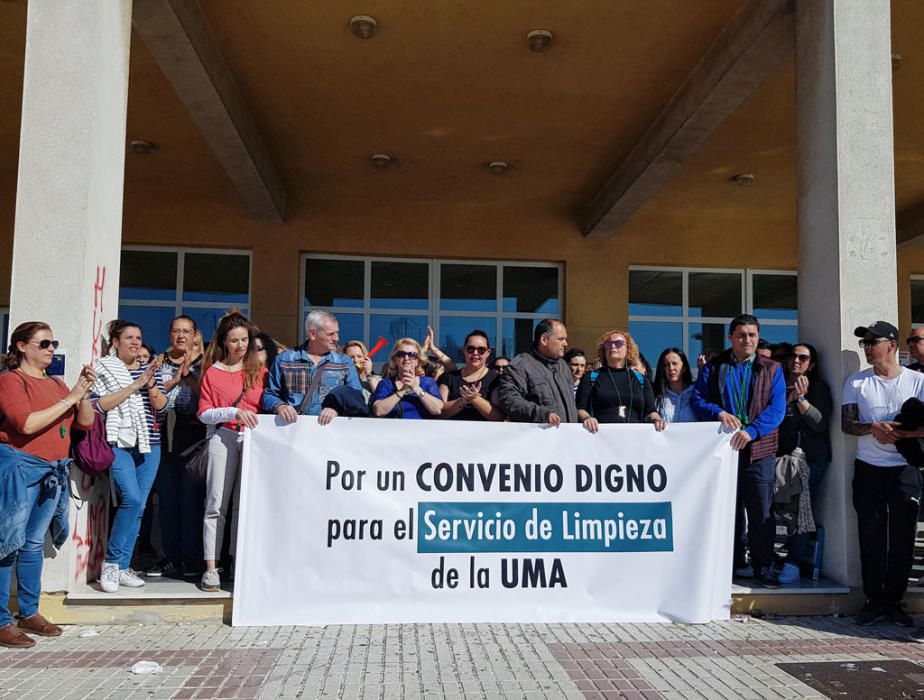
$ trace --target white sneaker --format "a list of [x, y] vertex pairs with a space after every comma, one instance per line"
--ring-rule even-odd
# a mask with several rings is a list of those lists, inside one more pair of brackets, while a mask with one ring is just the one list
[[140, 578], [132, 568], [129, 568], [119, 571], [119, 583], [121, 586], [132, 587], [141, 587], [145, 585], [144, 580]]
[[220, 592], [220, 580], [219, 571], [217, 570], [205, 571], [203, 574], [201, 581], [201, 590], [205, 592]]
[[99, 580], [102, 590], [109, 593], [118, 592], [120, 581], [120, 573], [118, 564], [103, 562]]

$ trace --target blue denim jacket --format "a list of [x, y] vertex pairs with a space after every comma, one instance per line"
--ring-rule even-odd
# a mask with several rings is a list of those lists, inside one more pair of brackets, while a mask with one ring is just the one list
[[340, 386], [349, 386], [361, 392], [362, 388], [353, 359], [337, 351], [332, 351], [321, 358], [317, 365], [311, 361], [304, 346], [300, 348], [287, 350], [277, 356], [268, 378], [268, 383], [262, 398], [262, 409], [273, 414], [277, 406], [284, 403], [291, 405], [297, 409], [301, 406], [304, 396], [317, 372], [322, 372], [321, 379], [303, 414], [312, 415], [320, 414], [325, 397], [334, 389]]
[[27, 485], [42, 481], [43, 498], [52, 497], [58, 500], [50, 527], [54, 545], [59, 548], [66, 541], [68, 532], [69, 470], [72, 460], [66, 459], [49, 462], [0, 442], [0, 560], [24, 546], [26, 529], [31, 510], [28, 503]]

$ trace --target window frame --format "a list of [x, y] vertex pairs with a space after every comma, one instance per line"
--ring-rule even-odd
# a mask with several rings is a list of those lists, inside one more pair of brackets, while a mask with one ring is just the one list
[[[564, 311], [564, 266], [563, 262], [537, 261], [515, 261], [447, 258], [424, 258], [381, 256], [369, 256], [311, 252], [301, 254], [298, 295], [300, 312], [298, 334], [300, 344], [305, 342], [304, 318], [309, 311], [315, 309], [337, 314], [363, 314], [363, 342], [371, 342], [370, 332], [372, 315], [401, 315], [426, 317], [438, 340], [441, 332], [440, 317], [460, 317], [492, 319], [494, 323], [494, 353], [499, 355], [503, 337], [503, 323], [509, 319], [524, 319], [539, 320], [550, 317], [547, 313], [529, 312], [504, 312], [503, 307], [503, 271], [505, 267], [552, 268], [557, 270], [557, 296], [560, 318]], [[361, 306], [311, 306], [305, 304], [305, 287], [307, 276], [307, 265], [309, 260], [343, 260], [363, 262], [363, 302]], [[387, 308], [371, 307], [372, 266], [374, 262], [427, 264], [428, 288], [427, 309]], [[445, 310], [440, 308], [442, 299], [440, 292], [441, 271], [443, 265], [495, 266], [496, 270], [495, 311]], [[341, 338], [341, 342], [346, 342], [350, 338]]]
[[[708, 273], [739, 274], [741, 281], [741, 313], [753, 314], [754, 302], [754, 290], [753, 281], [755, 275], [770, 275], [798, 277], [798, 270], [771, 270], [744, 268], [718, 268], [638, 265], [629, 265], [629, 273], [636, 271], [661, 272], [678, 272], [682, 274], [681, 280], [682, 296], [681, 307], [682, 313], [678, 315], [631, 314], [632, 299], [627, 294], [627, 305], [629, 309], [628, 320], [631, 328], [632, 321], [647, 322], [682, 323], [682, 350], [689, 358], [690, 350], [690, 324], [722, 324], [727, 326], [733, 317], [703, 316], [690, 316], [689, 281], [689, 273]], [[760, 319], [761, 326], [785, 326], [798, 328], [798, 307], [796, 320], [782, 319]]]
[[910, 274], [909, 279], [909, 298], [912, 323], [910, 328], [915, 329], [920, 327], [924, 327], [924, 323], [917, 323], [913, 322], [913, 311], [914, 307], [913, 290], [913, 286], [910, 282], [924, 282], [924, 274]]
[[3, 345], [4, 349], [8, 346], [10, 335], [13, 329], [9, 326], [10, 318], [10, 311], [9, 307], [0, 307], [0, 332], [6, 325], [6, 332], [2, 334], [3, 336]]
[[183, 301], [185, 269], [185, 257], [186, 253], [246, 256], [248, 261], [247, 302], [239, 306], [244, 314], [249, 317], [252, 303], [253, 265], [252, 251], [245, 249], [223, 248], [207, 248], [176, 246], [132, 245], [122, 245], [121, 251], [172, 253], [177, 254], [177, 270], [175, 296], [173, 300], [167, 299], [121, 299], [122, 282], [120, 273], [120, 291], [118, 303], [119, 307], [174, 308], [174, 316], [180, 315], [186, 309], [211, 309], [226, 310], [233, 307], [224, 302], [196, 301]]

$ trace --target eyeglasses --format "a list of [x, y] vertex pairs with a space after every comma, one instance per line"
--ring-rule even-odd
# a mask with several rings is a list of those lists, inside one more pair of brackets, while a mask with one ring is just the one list
[[41, 350], [46, 350], [50, 347], [56, 350], [59, 346], [59, 341], [55, 340], [44, 339], [40, 341], [30, 341], [30, 344], [34, 344], [38, 346]]
[[176, 335], [193, 335], [194, 331], [189, 329], [177, 328], [173, 328], [169, 333]]
[[807, 362], [811, 360], [811, 355], [807, 354], [792, 354], [790, 357], [791, 360], [802, 362]]
[[628, 343], [623, 339], [616, 339], [614, 340], [608, 340], [604, 341], [604, 347], [608, 348], [620, 348], [624, 347]]
[[467, 353], [473, 354], [477, 354], [482, 355], [489, 351], [487, 346], [476, 346], [468, 345], [465, 349]]
[[863, 339], [858, 341], [858, 347], [869, 349], [874, 347], [882, 341], [889, 342], [889, 339], [880, 337], [871, 340]]
[[398, 359], [413, 359], [415, 360], [419, 358], [419, 353], [415, 351], [406, 351], [400, 350], [395, 352], [395, 357]]
[[924, 336], [914, 336], [907, 338], [906, 343], [907, 344], [909, 345], [918, 343], [924, 341]]

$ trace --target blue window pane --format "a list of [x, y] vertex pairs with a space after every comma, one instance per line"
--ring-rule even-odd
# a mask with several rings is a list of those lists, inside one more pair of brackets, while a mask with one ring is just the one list
[[427, 310], [429, 306], [429, 265], [425, 263], [414, 263], [379, 261], [373, 261], [371, 265], [371, 297], [370, 304], [374, 308], [415, 309]]
[[364, 274], [365, 262], [360, 260], [322, 259], [309, 258], [305, 262], [305, 276], [304, 305], [308, 307], [316, 306], [327, 307], [348, 307], [359, 308], [363, 307], [364, 289]]
[[250, 259], [247, 255], [201, 253], [187, 253], [185, 256], [183, 301], [202, 301], [223, 303], [230, 307], [248, 304]]
[[672, 322], [630, 321], [629, 331], [642, 353], [650, 364], [655, 363], [661, 352], [668, 347], [678, 347], [683, 348], [683, 323]]
[[675, 271], [641, 270], [629, 270], [629, 315], [670, 316], [682, 316], [682, 273]]
[[730, 319], [742, 312], [742, 274], [735, 273], [689, 272], [689, 316], [726, 317]]
[[695, 365], [697, 357], [706, 350], [717, 352], [725, 348], [727, 344], [727, 324], [708, 324], [690, 323], [689, 328], [690, 336], [688, 357], [692, 365]]
[[774, 325], [762, 324], [760, 334], [761, 338], [765, 339], [771, 343], [775, 343], [786, 342], [795, 344], [798, 340], [798, 327], [794, 325]]
[[474, 317], [453, 317], [441, 316], [440, 321], [440, 327], [438, 343], [441, 349], [460, 365], [464, 362], [464, 344], [465, 338], [473, 329], [479, 329], [486, 332], [489, 338], [488, 345], [493, 350], [496, 346], [496, 318]]
[[508, 318], [503, 320], [503, 335], [499, 348], [495, 350], [496, 354], [513, 358], [516, 354], [527, 351], [531, 348], [533, 332], [540, 319], [512, 319]]
[[[202, 333], [204, 346], [208, 344], [212, 337], [220, 319], [227, 313], [228, 308], [206, 308], [184, 307], [182, 313], [191, 317], [195, 320], [198, 330]], [[236, 307], [245, 317], [248, 316], [248, 307]]]
[[440, 309], [451, 311], [478, 311], [497, 312], [497, 267], [488, 265], [442, 264], [440, 268]]
[[121, 255], [120, 274], [120, 300], [159, 300], [174, 301], [176, 297], [177, 275], [177, 252], [123, 250]]
[[164, 351], [169, 343], [169, 329], [175, 315], [175, 306], [165, 307], [156, 307], [125, 305], [119, 305], [119, 318], [138, 324], [142, 331], [143, 342], [152, 346], [158, 352]]
[[406, 337], [410, 337], [422, 342], [426, 336], [429, 317], [425, 315], [404, 315], [372, 314], [370, 318], [370, 337], [377, 341], [380, 335], [390, 343], [383, 352], [389, 353], [397, 340]]
[[505, 266], [503, 270], [503, 309], [507, 312], [541, 313], [550, 316], [557, 316], [559, 312], [558, 287], [558, 268], [547, 267]]
[[775, 319], [796, 321], [798, 317], [797, 310], [798, 284], [796, 275], [782, 275], [754, 274], [752, 278], [753, 300], [754, 314], [760, 319]]
[[[365, 344], [367, 348], [371, 348], [377, 340], [377, 337], [371, 340], [364, 337], [364, 331], [363, 314], [336, 313], [339, 329], [339, 342], [341, 346], [347, 342], [353, 340], [359, 340]], [[304, 318], [308, 316], [303, 317], [302, 328], [304, 333]]]

